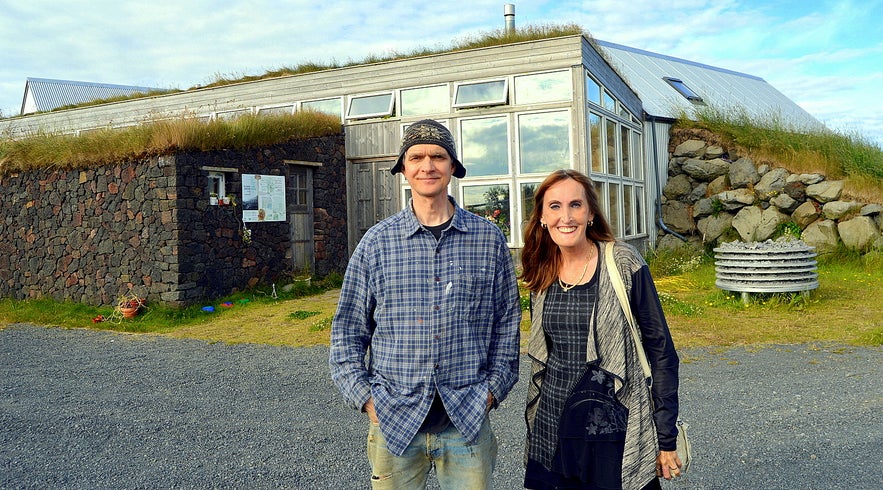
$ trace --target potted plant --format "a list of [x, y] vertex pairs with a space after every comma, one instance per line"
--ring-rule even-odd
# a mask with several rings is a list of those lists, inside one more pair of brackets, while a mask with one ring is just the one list
[[219, 202], [218, 198], [218, 194], [214, 192], [211, 192], [209, 196], [210, 201], [210, 205], [216, 206]]
[[123, 318], [134, 318], [138, 313], [141, 307], [145, 305], [145, 300], [133, 294], [131, 294], [120, 297], [117, 303], [116, 310], [120, 312]]

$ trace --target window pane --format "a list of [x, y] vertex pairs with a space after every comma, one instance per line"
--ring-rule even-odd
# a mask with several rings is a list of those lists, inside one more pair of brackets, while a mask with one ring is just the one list
[[454, 107], [466, 107], [501, 104], [507, 101], [506, 94], [507, 85], [505, 79], [485, 82], [465, 84], [457, 85], [456, 91]]
[[609, 191], [608, 198], [609, 208], [607, 216], [615, 237], [622, 237], [621, 216], [619, 202], [620, 204], [619, 195], [619, 184], [609, 183]]
[[622, 175], [625, 177], [631, 177], [632, 173], [632, 165], [630, 159], [630, 144], [631, 140], [629, 127], [621, 126], [620, 130], [621, 138], [622, 170]]
[[524, 104], [557, 101], [571, 100], [572, 95], [570, 73], [566, 71], [529, 75], [515, 77], [515, 101], [519, 104]]
[[603, 95], [603, 102], [604, 108], [612, 112], [616, 112], [616, 102], [614, 98], [610, 94], [605, 91]]
[[534, 210], [535, 203], [534, 199], [535, 193], [540, 184], [538, 183], [523, 183], [521, 186], [521, 224], [526, 224]]
[[603, 172], [602, 147], [602, 137], [601, 116], [591, 113], [589, 116], [590, 148], [591, 164], [592, 171], [600, 173]]
[[518, 117], [519, 131], [519, 151], [522, 173], [546, 173], [559, 168], [570, 168], [570, 132], [568, 111], [531, 114], [523, 114]]
[[617, 137], [616, 124], [614, 121], [608, 119], [606, 122], [606, 134], [607, 156], [607, 173], [617, 175], [617, 166], [618, 158], [616, 141]]
[[631, 132], [632, 146], [633, 176], [635, 178], [641, 180], [643, 179], [643, 151], [641, 134], [633, 131]]
[[598, 181], [593, 181], [597, 195], [598, 199], [598, 203], [605, 217], [609, 214], [606, 210], [607, 202], [606, 183]]
[[335, 98], [331, 99], [326, 99], [314, 101], [302, 102], [302, 110], [309, 110], [334, 115], [341, 118], [341, 103], [339, 98]]
[[391, 115], [392, 111], [392, 102], [393, 100], [392, 93], [367, 96], [353, 97], [350, 102], [347, 118], [367, 118]]
[[258, 109], [258, 115], [275, 115], [292, 114], [293, 110], [293, 105], [284, 105], [286, 106], [266, 107]]
[[441, 113], [448, 113], [450, 107], [448, 86], [436, 86], [434, 87], [424, 87], [412, 89], [402, 90], [401, 95], [402, 102], [401, 111], [401, 116], [412, 116]]
[[600, 106], [601, 104], [601, 89], [598, 83], [594, 81], [591, 77], [587, 75], [586, 78], [586, 96], [588, 101]]
[[494, 175], [505, 175], [509, 174], [508, 155], [508, 140], [507, 121], [506, 117], [496, 117], [480, 119], [467, 120], [461, 121], [462, 143], [462, 151], [461, 160], [466, 168], [468, 177]]
[[636, 226], [636, 234], [644, 234], [646, 231], [645, 227], [644, 198], [644, 187], [635, 187], [635, 204]]
[[624, 236], [631, 236], [635, 234], [633, 224], [633, 211], [634, 207], [633, 196], [633, 187], [629, 185], [623, 185], [623, 201], [624, 213], [623, 217], [624, 231]]
[[493, 185], [471, 186], [463, 187], [463, 208], [485, 218], [498, 226], [509, 239], [511, 226], [510, 217], [510, 192], [508, 184], [497, 184]]

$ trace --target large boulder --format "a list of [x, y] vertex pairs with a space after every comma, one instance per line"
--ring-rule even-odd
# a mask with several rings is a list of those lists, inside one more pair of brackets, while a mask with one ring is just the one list
[[839, 241], [839, 236], [836, 223], [832, 220], [817, 220], [808, 226], [801, 234], [801, 238], [806, 244], [816, 248], [817, 253], [825, 253], [833, 251], [837, 248]]
[[822, 213], [826, 219], [839, 220], [850, 215], [858, 214], [862, 207], [862, 204], [854, 201], [836, 201], [826, 202], [822, 208]]
[[707, 144], [703, 140], [690, 139], [678, 145], [673, 152], [673, 156], [678, 157], [701, 157], [704, 155]]
[[678, 200], [682, 197], [688, 195], [692, 190], [692, 184], [689, 177], [683, 173], [669, 178], [663, 190], [663, 195], [670, 200]]
[[662, 214], [663, 222], [671, 229], [677, 233], [683, 234], [692, 232], [695, 228], [695, 224], [693, 220], [691, 210], [688, 204], [677, 201], [667, 201], [662, 207]]
[[843, 189], [843, 181], [825, 181], [810, 185], [807, 186], [806, 191], [807, 196], [823, 204], [840, 199]]
[[794, 210], [791, 215], [791, 219], [802, 229], [804, 229], [809, 225], [818, 219], [821, 215], [820, 209], [811, 201], [805, 201]]
[[846, 247], [862, 252], [869, 250], [881, 234], [879, 229], [873, 219], [867, 216], [860, 216], [846, 221], [839, 222], [837, 227], [840, 238]]
[[781, 212], [776, 207], [772, 206], [762, 211], [760, 221], [755, 231], [755, 241], [764, 241], [773, 237], [779, 225], [790, 220], [789, 216]]
[[761, 178], [754, 163], [751, 159], [742, 157], [731, 164], [728, 173], [730, 184], [733, 188], [743, 188], [757, 183]]
[[732, 221], [732, 225], [739, 234], [743, 241], [750, 242], [757, 241], [756, 232], [762, 218], [762, 212], [760, 208], [755, 206], [749, 206], [741, 209], [735, 216]]
[[783, 212], [790, 214], [802, 203], [790, 197], [787, 193], [783, 193], [776, 196], [770, 200], [770, 203]]
[[699, 181], [709, 182], [720, 176], [727, 174], [729, 169], [730, 163], [722, 159], [718, 158], [711, 160], [705, 160], [694, 158], [686, 160], [682, 166], [683, 171], [695, 179]]
[[755, 199], [755, 195], [751, 190], [743, 188], [721, 192], [715, 196], [720, 202], [724, 210], [735, 210], [754, 203]]
[[754, 188], [757, 198], [763, 201], [767, 201], [782, 191], [786, 184], [786, 180], [790, 174], [785, 168], [774, 168], [763, 175]]
[[711, 216], [701, 219], [697, 222], [697, 228], [701, 235], [703, 242], [710, 243], [717, 241], [727, 230], [731, 228], [733, 219], [733, 215], [721, 212], [716, 216]]

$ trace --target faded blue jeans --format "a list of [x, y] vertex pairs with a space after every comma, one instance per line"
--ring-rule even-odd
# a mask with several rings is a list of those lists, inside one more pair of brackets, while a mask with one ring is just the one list
[[496, 461], [498, 445], [497, 440], [486, 417], [475, 441], [471, 444], [467, 443], [453, 423], [445, 430], [437, 434], [418, 433], [401, 457], [394, 456], [388, 450], [378, 424], [370, 423], [367, 444], [367, 451], [372, 470], [371, 483], [373, 489], [425, 489], [430, 471], [434, 466], [439, 484], [442, 489], [458, 490], [469, 489], [492, 489], [492, 475]]

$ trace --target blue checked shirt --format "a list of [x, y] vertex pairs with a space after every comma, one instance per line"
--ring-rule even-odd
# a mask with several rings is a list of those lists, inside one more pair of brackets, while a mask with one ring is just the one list
[[518, 378], [520, 305], [513, 264], [504, 235], [494, 224], [461, 208], [450, 198], [456, 209], [452, 222], [438, 240], [421, 226], [410, 207], [378, 223], [365, 234], [350, 260], [343, 283], [338, 307], [332, 326], [329, 363], [332, 378], [353, 408], [361, 409], [371, 396], [390, 452], [400, 457], [416, 434], [430, 408], [437, 388], [450, 419], [467, 441], [474, 441], [485, 416], [489, 390], [498, 402], [504, 400]]

